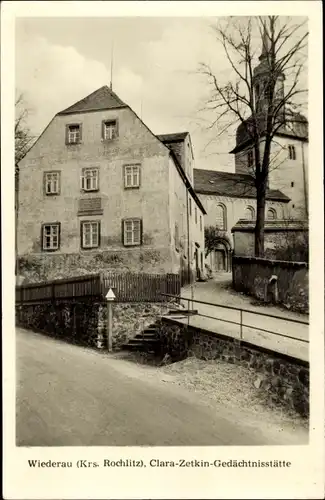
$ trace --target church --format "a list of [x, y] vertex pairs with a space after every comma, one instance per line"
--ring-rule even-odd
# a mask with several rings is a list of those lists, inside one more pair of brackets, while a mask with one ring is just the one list
[[[205, 227], [213, 226], [218, 228], [220, 241], [215, 251], [210, 253], [207, 258], [207, 263], [213, 271], [231, 271], [231, 256], [234, 246], [231, 231], [240, 218], [252, 222], [256, 217], [256, 190], [254, 182], [254, 153], [253, 142], [247, 130], [252, 118], [248, 118], [245, 122], [240, 123], [236, 132], [236, 145], [230, 152], [234, 156], [235, 172], [194, 169], [194, 183], [195, 189], [207, 213], [205, 217]], [[308, 121], [302, 114], [283, 109], [283, 119], [275, 134], [271, 147], [268, 183], [266, 197], [266, 227], [272, 219], [272, 225], [278, 220], [297, 220], [308, 221]], [[258, 121], [261, 138], [260, 149], [263, 155], [263, 133], [266, 127], [265, 118], [265, 110], [268, 102], [267, 95], [267, 83], [270, 79], [269, 68], [267, 60], [267, 43], [263, 40], [263, 46], [258, 65], [254, 69], [253, 81], [256, 111], [259, 117]], [[281, 103], [285, 90], [285, 74], [279, 74], [275, 89], [277, 98]]]

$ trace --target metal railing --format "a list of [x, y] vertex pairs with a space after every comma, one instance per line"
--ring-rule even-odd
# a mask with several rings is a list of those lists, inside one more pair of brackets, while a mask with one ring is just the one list
[[240, 326], [240, 340], [243, 340], [243, 329], [244, 327], [258, 330], [259, 331], [286, 338], [308, 344], [309, 340], [273, 331], [251, 324], [250, 325], [243, 323], [243, 313], [251, 314], [262, 317], [267, 317], [288, 323], [306, 325], [304, 326], [309, 326], [309, 322], [270, 314], [237, 307], [203, 301], [191, 298], [177, 296], [169, 294], [165, 294], [167, 297], [176, 298], [182, 301], [187, 301], [188, 303], [197, 303], [202, 305], [211, 306], [228, 310], [238, 311], [240, 315], [240, 321], [235, 321], [205, 314], [196, 311], [193, 315], [232, 324]]

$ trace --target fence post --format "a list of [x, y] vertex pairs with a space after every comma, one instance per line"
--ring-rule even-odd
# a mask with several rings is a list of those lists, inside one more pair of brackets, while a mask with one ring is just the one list
[[109, 352], [112, 352], [112, 303], [115, 299], [115, 295], [111, 288], [110, 288], [108, 292], [105, 297], [107, 301], [107, 347]]

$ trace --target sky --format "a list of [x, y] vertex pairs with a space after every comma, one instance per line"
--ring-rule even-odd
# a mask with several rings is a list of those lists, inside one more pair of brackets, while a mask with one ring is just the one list
[[[104, 85], [109, 85], [111, 77], [111, 55], [113, 46], [113, 91], [135, 111], [155, 134], [190, 131], [195, 157], [195, 168], [234, 171], [234, 158], [228, 153], [235, 145], [235, 128], [230, 129], [227, 134], [216, 140], [217, 133], [216, 128], [211, 126], [214, 116], [200, 113], [210, 95], [207, 78], [198, 72], [199, 63], [203, 62], [211, 65], [221, 79], [230, 75], [225, 55], [216, 40], [213, 28], [219, 19], [206, 17], [198, 18], [151, 18], [145, 17], [121, 18], [54, 18], [16, 18], [16, 90], [24, 94], [24, 99], [29, 110], [28, 123], [33, 134], [39, 135], [55, 114]], [[257, 51], [261, 42], [257, 39]]]

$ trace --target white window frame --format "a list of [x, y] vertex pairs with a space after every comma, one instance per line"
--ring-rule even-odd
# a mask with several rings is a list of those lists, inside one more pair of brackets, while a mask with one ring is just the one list
[[[100, 225], [99, 221], [82, 221], [81, 223], [82, 239], [82, 248], [87, 249], [94, 248], [98, 248], [99, 246], [100, 236], [99, 231], [100, 233]], [[87, 237], [89, 234], [89, 242], [87, 241]]]
[[115, 120], [108, 120], [103, 122], [103, 139], [106, 140], [112, 140], [116, 138], [117, 136], [117, 121]]
[[[68, 125], [68, 143], [71, 144], [76, 144], [80, 142], [81, 138], [81, 129], [80, 125]], [[77, 129], [73, 131], [71, 129]]]
[[[123, 242], [125, 246], [140, 246], [142, 243], [141, 238], [142, 240], [142, 221], [138, 217], [133, 219], [127, 219], [123, 220]], [[138, 232], [138, 239], [135, 237]]]
[[54, 194], [59, 194], [60, 190], [60, 172], [56, 171], [52, 171], [54, 172], [45, 172], [45, 192], [47, 195]]
[[124, 187], [127, 188], [136, 188], [140, 187], [140, 164], [132, 164], [130, 165], [124, 165]]
[[[58, 223], [47, 223], [42, 225], [42, 247], [43, 251], [56, 250], [60, 249], [60, 224]], [[49, 241], [49, 245], [47, 245], [47, 241]], [[49, 240], [46, 239], [49, 238]]]
[[[81, 188], [82, 190], [87, 192], [92, 191], [98, 191], [99, 189], [99, 169], [96, 167], [86, 167], [82, 169], [81, 176]], [[89, 185], [88, 183], [89, 180]]]

